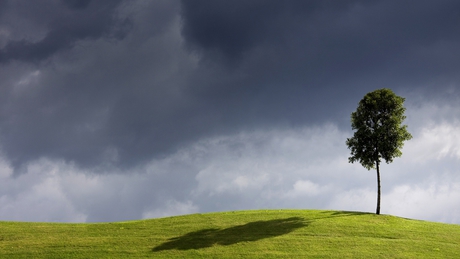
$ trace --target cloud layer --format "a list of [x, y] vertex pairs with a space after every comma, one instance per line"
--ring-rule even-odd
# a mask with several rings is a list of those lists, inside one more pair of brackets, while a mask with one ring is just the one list
[[75, 1], [71, 0], [34, 2], [19, 0], [0, 2], [0, 140], [1, 162], [0, 215], [1, 219], [57, 221], [108, 221], [222, 210], [266, 208], [323, 208], [373, 211], [375, 174], [355, 165], [348, 164], [345, 140], [350, 134], [349, 116], [365, 93], [387, 86], [406, 99], [409, 130], [415, 137], [405, 146], [403, 158], [382, 167], [384, 195], [381, 212], [447, 222], [458, 222], [458, 180], [456, 169], [459, 157], [459, 47], [460, 3], [453, 0], [431, 1], [359, 0], [335, 1], [141, 1]]
[[[0, 214], [2, 219], [38, 221], [63, 221], [80, 222], [109, 221], [156, 217], [200, 212], [275, 208], [306, 208], [344, 210], [374, 211], [376, 202], [376, 180], [375, 171], [369, 171], [357, 164], [349, 164], [345, 140], [352, 132], [339, 130], [333, 123], [320, 126], [251, 131], [202, 139], [189, 145], [166, 157], [152, 160], [142, 167], [135, 170], [99, 173], [81, 170], [69, 163], [44, 159], [37, 160], [30, 164], [26, 173], [12, 178], [12, 169], [3, 161], [1, 173]], [[459, 121], [442, 124], [428, 124], [420, 128], [411, 128], [414, 138], [405, 145], [402, 156], [389, 165], [382, 165], [382, 213], [412, 218], [455, 223], [460, 223], [460, 212], [456, 206], [460, 201], [460, 180], [457, 167], [460, 156], [458, 148], [460, 144], [460, 125]], [[416, 117], [424, 111], [423, 107], [417, 110], [411, 108], [408, 112], [408, 117]], [[459, 107], [450, 107], [453, 112]], [[425, 121], [430, 122], [432, 118], [427, 117]]]

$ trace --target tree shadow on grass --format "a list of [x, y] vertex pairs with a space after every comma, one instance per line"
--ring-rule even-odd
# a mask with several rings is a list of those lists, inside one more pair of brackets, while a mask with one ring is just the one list
[[250, 242], [282, 235], [287, 234], [297, 229], [309, 225], [303, 218], [297, 217], [290, 217], [292, 218], [270, 220], [266, 221], [258, 221], [223, 229], [212, 228], [191, 232], [179, 237], [172, 238], [168, 241], [160, 245], [153, 248], [152, 251], [174, 250], [172, 249], [181, 250], [198, 249], [210, 247], [216, 245], [220, 245], [225, 246], [235, 244], [241, 242]]
[[330, 214], [333, 216], [355, 216], [364, 215], [375, 214], [373, 213], [367, 212], [351, 211], [335, 211]]

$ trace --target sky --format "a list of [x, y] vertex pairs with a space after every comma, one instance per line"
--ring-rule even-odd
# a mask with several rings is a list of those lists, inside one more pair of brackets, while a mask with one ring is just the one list
[[350, 153], [344, 141], [353, 135], [349, 116], [366, 93], [387, 87], [405, 99], [406, 117], [404, 123], [414, 138], [404, 144], [402, 157], [381, 166], [382, 188], [381, 213], [422, 220], [460, 224], [460, 2], [455, 0], [351, 0], [335, 1], [313, 0], [260, 1], [146, 0], [0, 0], [0, 220], [58, 222], [110, 222], [209, 212], [264, 209], [319, 209], [376, 212], [376, 172], [348, 162]]

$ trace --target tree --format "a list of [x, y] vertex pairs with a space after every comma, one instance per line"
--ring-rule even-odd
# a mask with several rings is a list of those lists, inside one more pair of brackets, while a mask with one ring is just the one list
[[392, 90], [384, 88], [366, 94], [360, 102], [356, 111], [351, 114], [351, 124], [352, 128], [355, 132], [353, 138], [347, 138], [346, 143], [351, 152], [349, 163], [360, 162], [362, 166], [369, 170], [375, 168], [377, 172], [377, 185], [378, 185], [376, 214], [380, 214], [381, 187], [379, 166], [382, 158], [387, 164], [393, 161], [393, 158], [402, 156], [401, 148], [406, 140], [410, 140], [412, 136], [407, 130], [407, 125], [401, 125], [406, 117], [404, 115], [405, 109], [403, 105], [405, 98], [396, 95]]

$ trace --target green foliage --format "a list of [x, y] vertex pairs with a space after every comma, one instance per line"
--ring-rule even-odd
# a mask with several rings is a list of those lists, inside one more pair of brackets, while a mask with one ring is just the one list
[[401, 148], [403, 147], [403, 142], [412, 138], [411, 134], [407, 130], [407, 125], [401, 125], [403, 121], [406, 117], [404, 115], [405, 109], [403, 105], [405, 99], [396, 95], [389, 89], [379, 89], [365, 95], [359, 103], [357, 110], [351, 114], [352, 129], [356, 130], [353, 137], [347, 139], [346, 143], [351, 152], [351, 156], [348, 161], [352, 163], [357, 161], [369, 170], [383, 159], [387, 163], [393, 162], [393, 158], [402, 156]]
[[458, 258], [460, 239], [460, 226], [399, 218], [393, 216], [354, 212], [310, 210], [260, 210], [199, 214], [148, 220], [108, 223], [78, 224], [0, 222], [0, 258], [165, 258], [169, 259], [174, 258]]

